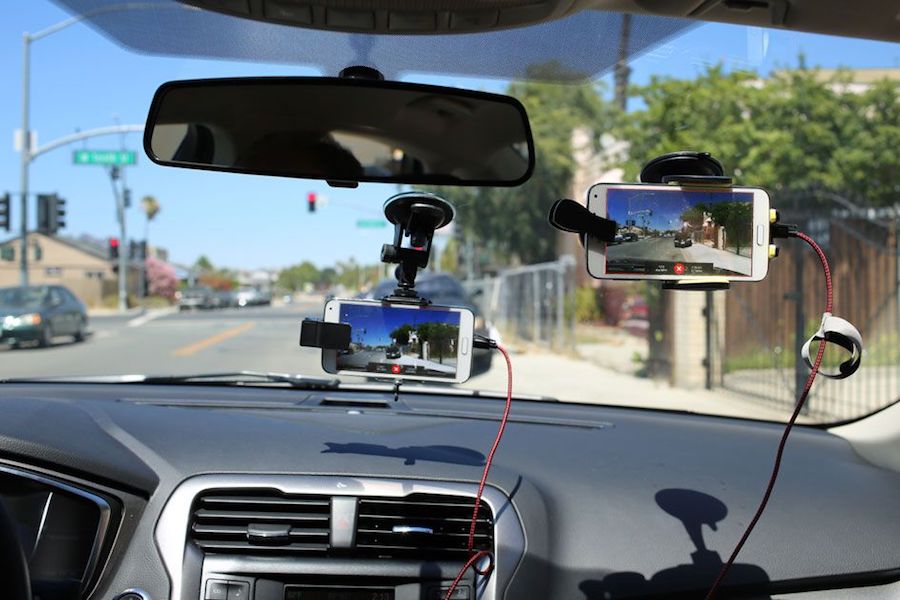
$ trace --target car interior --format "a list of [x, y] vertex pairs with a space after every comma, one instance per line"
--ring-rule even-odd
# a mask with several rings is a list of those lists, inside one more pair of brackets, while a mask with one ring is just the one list
[[[527, 178], [539, 178], [552, 152], [531, 138], [560, 118], [552, 101], [538, 108], [501, 95], [483, 77], [569, 88], [594, 85], [627, 60], [655, 54], [661, 63], [682, 60], [669, 43], [712, 22], [768, 32], [887, 42], [898, 57], [900, 5], [886, 0], [227, 0], [150, 0], [125, 8], [119, 0], [53, 0], [55, 6], [127, 55], [241, 61], [243, 71], [261, 77], [186, 78], [146, 95], [145, 164], [163, 177], [183, 166], [232, 183], [266, 175], [327, 182], [335, 194], [356, 194], [387, 221], [369, 255], [378, 267], [370, 287], [346, 294], [347, 302], [427, 308], [429, 291], [471, 315], [473, 327], [448, 342], [424, 326], [398, 335], [388, 324], [380, 342], [361, 342], [364, 331], [324, 316], [324, 293], [278, 333], [278, 353], [310, 352], [320, 370], [293, 375], [279, 364], [260, 372], [250, 357], [240, 371], [214, 366], [201, 373], [165, 373], [165, 364], [129, 363], [118, 372], [104, 367], [119, 353], [141, 357], [139, 343], [96, 353], [91, 372], [65, 375], [65, 354], [45, 354], [39, 372], [14, 371], [21, 357], [42, 357], [33, 347], [0, 352], [0, 598], [15, 600], [562, 600], [737, 598], [804, 600], [900, 599], [900, 397], [851, 417], [817, 421], [804, 411], [804, 400], [830, 375], [852, 381], [894, 341], [870, 350], [871, 325], [850, 324], [852, 271], [835, 269], [834, 282], [815, 230], [806, 237], [772, 216], [760, 231], [759, 247], [796, 245], [808, 287], [829, 291], [824, 317], [818, 300], [779, 359], [800, 365], [799, 345], [812, 332], [819, 349], [803, 349], [809, 379], [779, 381], [790, 401], [781, 417], [712, 413], [661, 386], [657, 405], [629, 406], [629, 386], [573, 372], [553, 379], [565, 352], [529, 362], [525, 351], [507, 353], [519, 330], [503, 327], [496, 305], [552, 287], [554, 279], [532, 280], [511, 292], [472, 290], [426, 268], [443, 229], [492, 187], [514, 196]], [[586, 237], [639, 250], [653, 228], [666, 232], [659, 246], [670, 253], [698, 252], [734, 234], [715, 230], [708, 212], [691, 235], [686, 217], [662, 227], [636, 213], [624, 234], [580, 205], [555, 205], [536, 234], [576, 247], [583, 272]], [[706, 154], [673, 168], [683, 185], [729, 185], [733, 167]], [[382, 352], [408, 380], [323, 371], [329, 351], [335, 364]], [[476, 353], [470, 386], [414, 379], [426, 363], [443, 367]], [[220, 313], [276, 309], [227, 301], [216, 311], [186, 294], [172, 316], [209, 323]], [[261, 325], [223, 331], [171, 354], [188, 356], [262, 333]], [[70, 298], [70, 328], [56, 333], [84, 339], [89, 314], [79, 299]], [[269, 76], [268, 63], [318, 69], [318, 75]], [[770, 262], [769, 279], [793, 277], [784, 258]], [[826, 342], [853, 355], [844, 364], [823, 355]], [[537, 305], [534, 314], [569, 314], [568, 303]], [[572, 192], [542, 183], [548, 206]], [[900, 201], [898, 174], [887, 167], [882, 178], [893, 183], [893, 211]], [[708, 150], [687, 144], [640, 157], [641, 164], [668, 152]], [[482, 237], [467, 243], [504, 252], [503, 244]], [[705, 294], [667, 281], [673, 292], [700, 299]], [[729, 285], [709, 277], [700, 282], [710, 294]], [[338, 89], [313, 101], [306, 85]], [[567, 400], [569, 385], [588, 388], [584, 399]], [[357, 231], [328, 231], [337, 246]], [[899, 362], [888, 359], [877, 373], [895, 373]], [[265, 213], [265, 193], [246, 201]], [[619, 34], [623, 19], [631, 19], [630, 40]], [[96, 335], [80, 346], [96, 348], [107, 339]], [[505, 278], [515, 277], [528, 265], [512, 264]], [[608, 359], [628, 362], [626, 345]], [[649, 344], [668, 343], [650, 327]], [[524, 217], [507, 228], [533, 228]], [[296, 225], [295, 236], [302, 245], [308, 232]], [[142, 314], [122, 329], [142, 327]], [[212, 218], [203, 235], [217, 236]]]

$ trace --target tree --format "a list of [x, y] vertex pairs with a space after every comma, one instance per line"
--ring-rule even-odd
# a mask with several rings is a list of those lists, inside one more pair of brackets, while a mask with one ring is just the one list
[[410, 342], [410, 335], [413, 330], [412, 326], [408, 324], [404, 324], [395, 329], [390, 333], [390, 337], [394, 340], [395, 344], [399, 346], [407, 346]]
[[636, 178], [642, 165], [659, 154], [688, 149], [708, 151], [721, 160], [737, 184], [765, 187], [776, 197], [783, 192], [818, 189], [864, 198], [868, 203], [882, 205], [894, 203], [900, 190], [900, 100], [895, 82], [882, 81], [861, 94], [849, 90], [850, 74], [839, 71], [826, 79], [819, 70], [807, 68], [801, 55], [797, 68], [778, 72], [766, 79], [751, 71], [726, 72], [720, 67], [712, 67], [694, 80], [655, 78], [647, 85], [633, 89], [646, 108], [631, 114], [616, 134], [632, 144], [624, 172], [627, 180]]
[[175, 269], [169, 264], [156, 258], [151, 256], [146, 259], [146, 272], [148, 284], [148, 293], [152, 296], [158, 296], [173, 300], [178, 283]]
[[711, 219], [715, 224], [724, 228], [726, 236], [725, 244], [734, 248], [739, 255], [742, 248], [750, 244], [752, 237], [752, 205], [745, 202], [725, 202], [723, 203], [715, 203], [705, 208]]
[[199, 270], [205, 272], [213, 271], [214, 267], [209, 258], [205, 255], [201, 255], [194, 263], [194, 267]]
[[319, 282], [320, 278], [320, 274], [315, 265], [308, 261], [280, 270], [277, 281], [279, 286], [292, 292], [303, 289], [308, 284], [315, 284]]
[[[577, 127], [592, 125], [595, 140], [610, 123], [615, 122], [616, 108], [601, 98], [601, 88], [590, 85], [583, 86], [543, 84], [531, 81], [511, 84], [506, 92], [522, 101], [528, 113], [535, 142], [535, 170], [530, 180], [517, 188], [433, 188], [434, 192], [450, 201], [457, 210], [455, 236], [459, 246], [473, 248], [477, 254], [474, 263], [501, 266], [519, 263], [531, 263], [552, 260], [556, 257], [556, 236], [548, 229], [546, 219], [550, 205], [561, 196], [568, 193], [575, 167], [572, 144], [572, 133]], [[538, 67], [543, 71], [553, 71], [559, 67], [551, 64]]]
[[155, 197], [150, 195], [145, 195], [141, 201], [141, 208], [145, 215], [147, 222], [152, 221], [159, 212], [160, 212], [161, 208], [159, 203]]

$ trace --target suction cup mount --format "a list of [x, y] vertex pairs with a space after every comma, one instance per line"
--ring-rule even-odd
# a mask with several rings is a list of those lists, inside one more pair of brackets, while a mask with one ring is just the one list
[[[392, 244], [386, 244], [382, 247], [381, 256], [382, 262], [398, 265], [395, 272], [398, 284], [393, 296], [386, 297], [384, 301], [428, 304], [428, 300], [420, 298], [414, 288], [418, 269], [427, 267], [429, 261], [434, 232], [452, 221], [455, 215], [455, 210], [451, 204], [439, 196], [424, 192], [406, 192], [391, 197], [384, 203], [384, 214], [388, 221], [394, 225], [394, 238]], [[404, 247], [404, 240], [408, 236], [409, 244]]]

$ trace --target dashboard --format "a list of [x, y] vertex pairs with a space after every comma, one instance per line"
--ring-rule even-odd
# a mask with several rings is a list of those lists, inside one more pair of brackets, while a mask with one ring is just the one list
[[[381, 391], [302, 391], [279, 388], [79, 383], [3, 384], [0, 399], [0, 496], [12, 516], [28, 559], [36, 597], [46, 600], [85, 598], [152, 600], [426, 600], [440, 597], [464, 560], [472, 500], [503, 404], [500, 397], [408, 391], [395, 402], [392, 393]], [[770, 469], [782, 425], [691, 414], [571, 404], [522, 398], [515, 400], [506, 434], [495, 459], [476, 531], [477, 547], [493, 550], [495, 559], [490, 577], [468, 574], [455, 600], [532, 599], [701, 598], [755, 510]], [[900, 474], [867, 462], [847, 441], [822, 429], [798, 426], [792, 435], [775, 494], [725, 585], [721, 597], [780, 598], [898, 598], [900, 592]]]

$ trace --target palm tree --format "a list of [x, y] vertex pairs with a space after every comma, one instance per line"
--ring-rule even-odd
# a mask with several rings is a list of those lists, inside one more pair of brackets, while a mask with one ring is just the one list
[[152, 221], [162, 208], [154, 196], [147, 195], [142, 198], [141, 203], [141, 208], [144, 213], [146, 218], [144, 240], [147, 241], [147, 234], [150, 221]]

